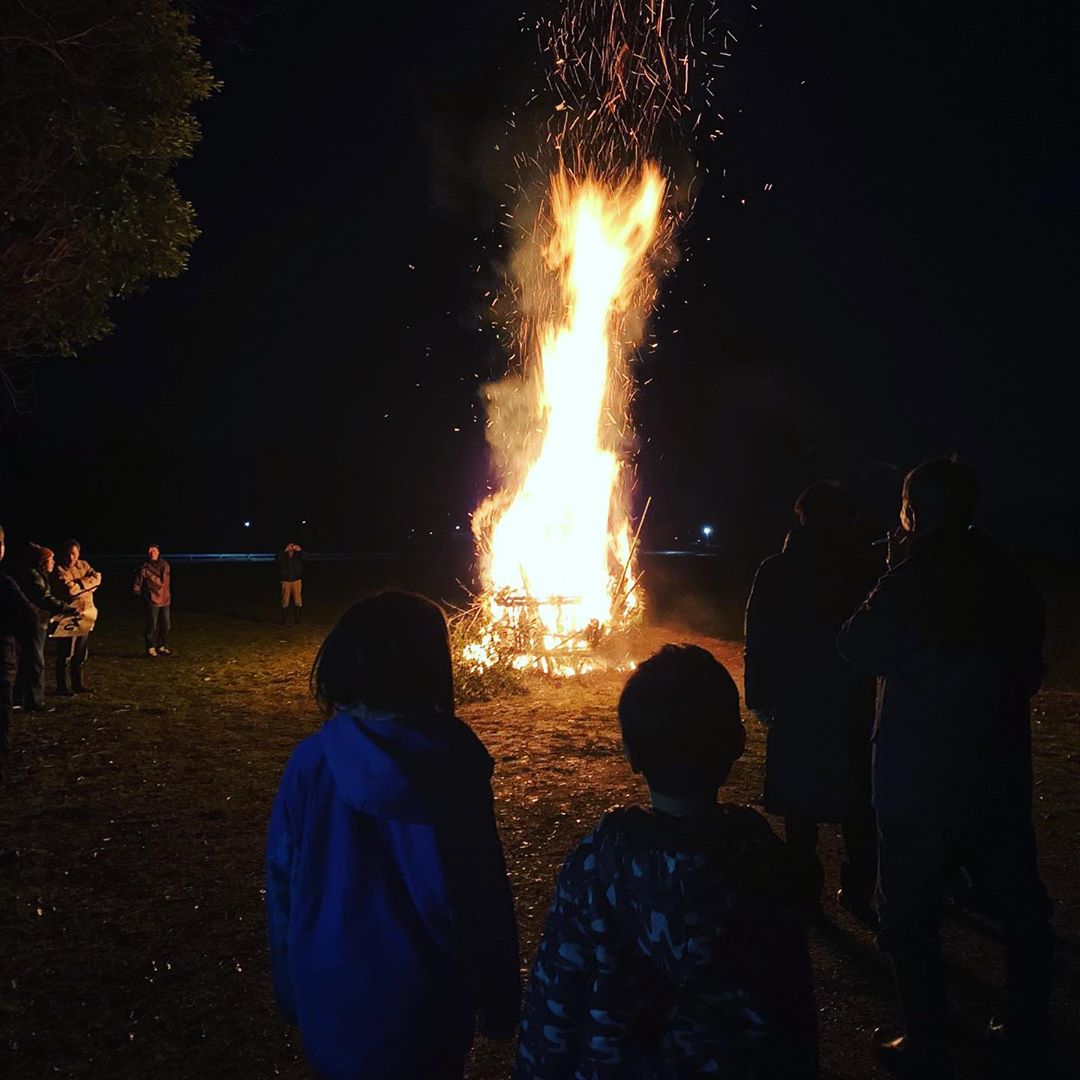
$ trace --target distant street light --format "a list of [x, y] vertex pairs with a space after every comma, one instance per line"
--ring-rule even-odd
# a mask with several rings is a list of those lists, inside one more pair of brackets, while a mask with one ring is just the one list
[[704, 537], [706, 546], [709, 546], [710, 542], [710, 538], [712, 534], [713, 530], [711, 526], [705, 525], [701, 530]]
[[243, 524], [245, 528], [250, 528], [251, 526], [251, 521], [244, 521]]

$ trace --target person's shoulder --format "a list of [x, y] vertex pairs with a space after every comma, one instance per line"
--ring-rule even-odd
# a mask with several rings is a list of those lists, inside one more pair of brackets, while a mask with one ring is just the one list
[[634, 805], [612, 807], [603, 812], [592, 828], [588, 830], [578, 843], [571, 855], [592, 852], [599, 846], [624, 842], [628, 834], [640, 827], [644, 819], [649, 816], [649, 811], [643, 807]]
[[759, 599], [767, 594], [773, 599], [783, 591], [784, 583], [789, 576], [791, 557], [784, 552], [780, 552], [769, 556], [760, 563], [755, 573], [752, 585], [752, 595]]
[[282, 777], [282, 788], [292, 788], [301, 785], [315, 773], [325, 763], [325, 750], [319, 731], [315, 731], [295, 746], [285, 766]]
[[927, 570], [926, 559], [920, 558], [918, 552], [914, 551], [905, 558], [892, 566], [886, 567], [876, 580], [873, 591], [893, 590], [899, 588], [907, 588], [912, 581], [922, 578]]
[[564, 861], [559, 880], [564, 883], [593, 878], [600, 868], [602, 853], [625, 843], [628, 824], [632, 821], [634, 812], [645, 813], [640, 807], [618, 807], [606, 811], [591, 829], [586, 832], [572, 849]]
[[751, 807], [720, 802], [713, 813], [697, 819], [671, 817], [641, 806], [626, 806], [608, 810], [579, 847], [579, 851], [592, 852], [613, 865], [623, 865], [627, 858], [646, 857], [651, 854], [681, 850], [705, 853], [723, 851], [727, 857], [756, 862], [783, 859], [784, 845], [765, 818]]
[[324, 746], [320, 729], [313, 732], [300, 741], [293, 750], [289, 760], [289, 767], [303, 768], [319, 762], [325, 755]]
[[883, 557], [878, 558], [871, 552], [857, 550], [851, 553], [850, 558], [846, 560], [848, 571], [851, 576], [862, 583], [872, 584], [881, 578], [887, 571], [887, 566]]
[[727, 855], [740, 861], [748, 859], [753, 863], [765, 863], [782, 862], [786, 852], [786, 847], [765, 817], [752, 807], [738, 804], [720, 803], [712, 822], [712, 835]]
[[733, 833], [745, 836], [747, 840], [763, 846], [768, 846], [774, 843], [782, 843], [768, 821], [759, 811], [748, 805], [731, 803], [719, 803], [717, 807], [718, 818], [722, 826]]
[[487, 780], [493, 775], [495, 761], [485, 745], [468, 723], [459, 717], [455, 713], [446, 718], [447, 730], [449, 734], [449, 748], [453, 754], [459, 755]]
[[18, 582], [14, 577], [0, 569], [0, 589], [8, 593], [13, 595], [17, 593], [21, 595], [22, 591]]
[[663, 848], [668, 838], [656, 814], [648, 807], [634, 804], [613, 807], [604, 812], [594, 827], [581, 842], [594, 851], [604, 851], [623, 855]]
[[602, 813], [593, 829], [593, 833], [605, 835], [613, 835], [633, 827], [651, 816], [651, 811], [642, 805], [636, 804], [628, 804], [610, 807]]
[[726, 821], [722, 843], [726, 864], [736, 875], [742, 889], [789, 911], [801, 910], [807, 899], [802, 877], [794, 861], [790, 850], [760, 813], [750, 807], [721, 804], [721, 819]]
[[756, 573], [757, 578], [767, 578], [782, 572], [784, 568], [790, 560], [790, 555], [784, 551], [780, 551], [768, 556], [759, 563]]
[[969, 553], [968, 559], [979, 558], [996, 572], [1021, 582], [1031, 582], [1031, 577], [1015, 553], [998, 542], [982, 529], [972, 526], [965, 535], [966, 547]]

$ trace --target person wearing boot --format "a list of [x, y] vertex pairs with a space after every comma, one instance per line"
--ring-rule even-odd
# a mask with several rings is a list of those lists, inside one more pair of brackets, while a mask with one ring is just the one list
[[50, 621], [59, 615], [75, 615], [77, 610], [54, 595], [50, 587], [50, 578], [54, 567], [55, 559], [53, 551], [32, 542], [28, 547], [26, 566], [19, 584], [23, 593], [35, 610], [36, 618], [34, 631], [24, 644], [19, 659], [15, 694], [16, 702], [28, 711], [49, 711], [45, 703], [45, 668], [44, 651]]
[[[82, 623], [90, 623], [87, 632], [76, 636], [56, 638], [56, 666], [55, 671], [57, 692], [64, 696], [86, 692], [82, 671], [88, 655], [89, 632], [93, 627], [97, 612], [94, 600], [94, 591], [101, 583], [102, 575], [81, 558], [81, 546], [77, 540], [68, 539], [61, 549], [61, 562], [55, 566], [52, 579], [55, 595], [71, 604], [79, 613]], [[70, 689], [67, 683], [70, 669]]]
[[871, 547], [860, 543], [855, 525], [859, 504], [855, 496], [831, 481], [815, 484], [800, 495], [794, 506], [796, 521], [780, 553], [765, 560], [757, 572], [746, 611], [744, 680], [746, 702], [767, 728], [764, 806], [767, 812], [784, 817], [786, 842], [801, 871], [808, 893], [817, 901], [825, 878], [816, 848], [819, 822], [841, 822], [846, 856], [841, 868], [838, 902], [864, 925], [877, 926], [872, 904], [877, 868], [876, 831], [870, 792], [871, 732], [874, 718], [875, 680], [851, 666], [836, 649], [836, 633], [855, 605], [864, 597], [885, 567], [870, 559]]
[[282, 624], [286, 623], [290, 605], [292, 606], [293, 624], [301, 623], [303, 605], [302, 598], [303, 552], [298, 544], [291, 542], [286, 544], [283, 550], [278, 554], [277, 559], [281, 586], [280, 615]]
[[[10, 750], [9, 737], [14, 705], [14, 694], [20, 646], [25, 647], [36, 637], [38, 626], [37, 613], [13, 578], [0, 570], [0, 756]], [[0, 526], [0, 563], [6, 554], [4, 529]]]
[[1053, 948], [1049, 900], [1038, 873], [1031, 807], [1033, 783], [1029, 700], [1044, 677], [1042, 599], [1023, 573], [973, 524], [978, 488], [972, 469], [952, 459], [926, 462], [905, 477], [900, 521], [910, 540], [905, 558], [890, 557], [891, 568], [840, 631], [837, 647], [857, 668], [883, 677], [874, 737], [873, 788], [879, 835], [879, 946], [891, 956], [907, 1033], [874, 1031], [876, 1049], [900, 1075], [937, 1080], [955, 1075], [946, 1043], [947, 1007], [940, 937], [948, 868], [962, 865], [1004, 926], [1007, 1002], [1004, 1018], [992, 1020], [987, 1033], [997, 1060], [1006, 1062], [1009, 1076], [1042, 1076]]

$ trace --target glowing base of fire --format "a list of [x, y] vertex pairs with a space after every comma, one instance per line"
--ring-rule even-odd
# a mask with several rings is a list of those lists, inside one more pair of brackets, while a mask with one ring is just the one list
[[462, 662], [477, 671], [485, 671], [503, 662], [519, 672], [534, 670], [542, 674], [566, 677], [588, 674], [598, 670], [621, 670], [634, 666], [629, 661], [605, 653], [602, 647], [613, 635], [629, 629], [639, 618], [642, 607], [635, 596], [625, 598], [623, 615], [605, 625], [593, 618], [581, 626], [580, 599], [573, 597], [534, 598], [523, 590], [514, 591], [506, 589], [484, 599], [482, 626], [477, 639], [462, 648]]

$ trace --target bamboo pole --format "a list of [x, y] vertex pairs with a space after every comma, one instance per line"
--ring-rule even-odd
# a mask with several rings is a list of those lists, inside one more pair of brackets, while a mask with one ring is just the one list
[[647, 500], [640, 519], [616, 588], [613, 594], [613, 611], [618, 605], [624, 582], [637, 549], [642, 528], [651, 504], [651, 495]]

